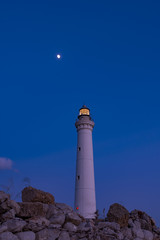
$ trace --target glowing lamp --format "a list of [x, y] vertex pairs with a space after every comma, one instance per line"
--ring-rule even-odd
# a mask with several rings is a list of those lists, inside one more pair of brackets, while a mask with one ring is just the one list
[[85, 115], [89, 116], [90, 114], [90, 109], [88, 108], [84, 105], [83, 106], [79, 111], [79, 117], [81, 115]]

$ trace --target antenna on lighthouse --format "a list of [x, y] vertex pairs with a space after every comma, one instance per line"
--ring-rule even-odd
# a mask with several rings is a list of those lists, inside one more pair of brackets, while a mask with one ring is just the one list
[[90, 218], [95, 218], [96, 206], [95, 188], [94, 171], [93, 154], [92, 133], [94, 125], [94, 123], [90, 115], [90, 109], [85, 105], [83, 105], [81, 109], [80, 108], [78, 118], [76, 121], [75, 125], [77, 129], [77, 156], [76, 169], [75, 192], [75, 211], [81, 215], [85, 218], [92, 219]]

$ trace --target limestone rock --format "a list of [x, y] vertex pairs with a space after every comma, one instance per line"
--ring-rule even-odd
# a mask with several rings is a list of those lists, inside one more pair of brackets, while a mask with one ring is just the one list
[[119, 231], [120, 229], [120, 225], [118, 223], [112, 222], [99, 222], [98, 224], [98, 228], [102, 228], [100, 229], [106, 228], [110, 228], [115, 231]]
[[58, 224], [63, 225], [65, 221], [65, 215], [63, 214], [56, 214], [58, 215], [54, 215], [49, 219], [50, 223], [54, 224]]
[[128, 223], [128, 227], [132, 228], [136, 226], [135, 225], [132, 219], [130, 218], [129, 217]]
[[69, 236], [68, 232], [61, 232], [59, 237], [58, 240], [70, 240], [70, 236]]
[[142, 229], [136, 228], [134, 227], [132, 230], [133, 236], [135, 236], [135, 237], [143, 239], [144, 237], [144, 231], [143, 233]]
[[76, 227], [73, 223], [69, 222], [66, 222], [68, 223], [64, 223], [66, 224], [62, 227], [65, 229], [69, 231], [70, 232], [76, 232], [77, 230], [77, 225]]
[[160, 228], [159, 228], [155, 226], [154, 228], [153, 226], [153, 232], [154, 232], [160, 235]]
[[46, 216], [48, 220], [51, 216], [56, 215], [60, 213], [62, 214], [64, 212], [62, 210], [56, 207], [56, 205], [51, 204], [49, 205], [48, 206], [47, 215]]
[[81, 222], [78, 226], [77, 228], [78, 232], [86, 232], [90, 231], [90, 227], [86, 227], [86, 222]]
[[86, 221], [86, 225], [84, 226], [92, 228], [94, 227], [94, 221], [91, 219], [87, 219]]
[[153, 219], [148, 215], [146, 213], [139, 210], [133, 210], [132, 212], [131, 210], [130, 216], [134, 221], [137, 220], [140, 222], [141, 228], [146, 230], [153, 231], [151, 230], [155, 227], [155, 223]]
[[135, 220], [134, 223], [135, 227], [137, 228], [141, 228], [141, 223], [139, 221]]
[[128, 239], [132, 239], [133, 238], [132, 233], [132, 232], [131, 228], [130, 228], [125, 227], [121, 229], [122, 234], [123, 232], [124, 237]]
[[19, 204], [16, 204], [18, 203], [13, 200], [9, 200], [8, 202], [7, 200], [8, 205], [10, 208], [15, 210], [15, 214], [18, 214], [20, 212], [20, 208]]
[[14, 219], [12, 219], [5, 222], [7, 223], [5, 223], [7, 227], [8, 231], [15, 233], [18, 232], [22, 231], [24, 227], [27, 223], [21, 219], [17, 218]]
[[59, 224], [49, 224], [48, 228], [53, 229], [61, 229], [61, 225]]
[[0, 225], [0, 233], [7, 231], [7, 226], [4, 222], [4, 224]]
[[31, 187], [27, 187], [23, 189], [22, 194], [22, 201], [25, 202], [39, 202], [49, 204], [54, 204], [55, 200], [52, 194], [39, 190], [36, 189]]
[[116, 237], [117, 235], [113, 230], [109, 228], [105, 228], [103, 231], [104, 234], [107, 235], [112, 235]]
[[3, 202], [0, 206], [0, 212], [1, 214], [6, 212], [10, 210], [10, 209], [14, 209], [16, 214], [18, 214], [20, 210], [20, 208], [18, 204], [14, 201], [9, 199], [7, 199], [7, 200]]
[[68, 206], [67, 204], [61, 203], [56, 203], [57, 210], [58, 208], [60, 210], [65, 214], [72, 212], [73, 212], [73, 211], [72, 207]]
[[9, 219], [13, 219], [15, 216], [15, 210], [14, 209], [10, 209], [8, 212], [4, 213], [1, 217], [2, 221], [5, 221]]
[[37, 232], [49, 226], [50, 223], [46, 218], [42, 217], [34, 217], [30, 219], [29, 219], [28, 223], [25, 227], [24, 229], [27, 230], [34, 231], [32, 232]]
[[121, 205], [117, 203], [116, 203], [112, 205], [111, 205], [107, 214], [107, 220], [110, 222], [115, 222], [119, 224], [121, 228], [122, 227], [128, 226], [129, 214], [128, 210], [124, 207]]
[[153, 240], [153, 233], [147, 230], [143, 230], [144, 234], [144, 239], [147, 240]]
[[15, 235], [17, 236], [19, 240], [35, 240], [35, 233], [31, 231], [28, 231], [24, 232], [20, 232]]
[[36, 240], [54, 240], [58, 239], [59, 235], [60, 235], [60, 231], [56, 229], [44, 229], [36, 233]]
[[72, 222], [73, 224], [77, 226], [81, 223], [82, 219], [76, 214], [78, 213], [72, 212], [68, 213], [66, 215], [66, 221], [68, 222]]
[[[74, 240], [79, 240], [78, 236], [77, 235], [73, 235], [69, 237], [71, 238], [69, 239]], [[82, 240], [82, 239], [81, 238], [81, 240]], [[97, 240], [97, 239], [96, 238], [96, 240]]]
[[0, 236], [0, 240], [19, 240], [17, 236], [10, 232], [3, 232], [5, 233], [1, 233]]
[[23, 203], [19, 203], [20, 209], [20, 213], [19, 211], [18, 217], [25, 218], [27, 218], [35, 216], [46, 216], [47, 211], [46, 206], [46, 204], [35, 202], [36, 203], [26, 202], [21, 202]]
[[0, 191], [0, 204], [9, 199], [10, 199], [10, 195], [5, 193], [6, 192]]
[[4, 201], [0, 206], [0, 214], [3, 214], [9, 210], [11, 209], [8, 207], [7, 201]]
[[31, 192], [35, 192], [34, 200], [40, 198], [43, 202], [27, 202], [17, 203], [9, 198], [4, 192], [0, 192], [0, 240], [160, 240], [160, 228], [156, 227], [154, 220], [144, 212], [138, 210], [134, 210], [129, 214], [125, 208], [119, 204], [112, 204], [109, 210], [106, 221], [103, 219], [85, 219], [74, 211], [71, 207], [62, 203], [49, 204], [43, 203], [47, 201], [43, 199], [43, 192], [36, 190], [29, 188]]
[[124, 239], [124, 235], [120, 232], [118, 233], [117, 234], [117, 239], [122, 240]]

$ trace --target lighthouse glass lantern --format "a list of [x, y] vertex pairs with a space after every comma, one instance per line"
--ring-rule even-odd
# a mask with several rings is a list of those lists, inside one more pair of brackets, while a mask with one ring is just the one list
[[90, 111], [89, 108], [87, 108], [84, 104], [83, 106], [79, 111], [79, 116], [84, 115], [88, 115], [89, 116], [90, 115]]

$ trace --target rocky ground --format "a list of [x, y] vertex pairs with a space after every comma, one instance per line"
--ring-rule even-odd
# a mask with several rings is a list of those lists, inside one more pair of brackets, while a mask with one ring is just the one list
[[117, 239], [122, 240], [160, 240], [160, 228], [156, 227], [154, 220], [144, 212], [137, 210], [135, 210], [129, 213], [127, 209], [116, 203], [110, 206], [106, 219], [98, 219], [92, 220], [86, 219], [74, 212], [70, 206], [62, 203], [56, 203], [52, 195], [36, 189], [29, 187], [22, 190], [22, 202], [18, 203], [10, 199], [9, 195], [1, 191], [0, 192], [0, 240], [80, 240], [113, 240]]

